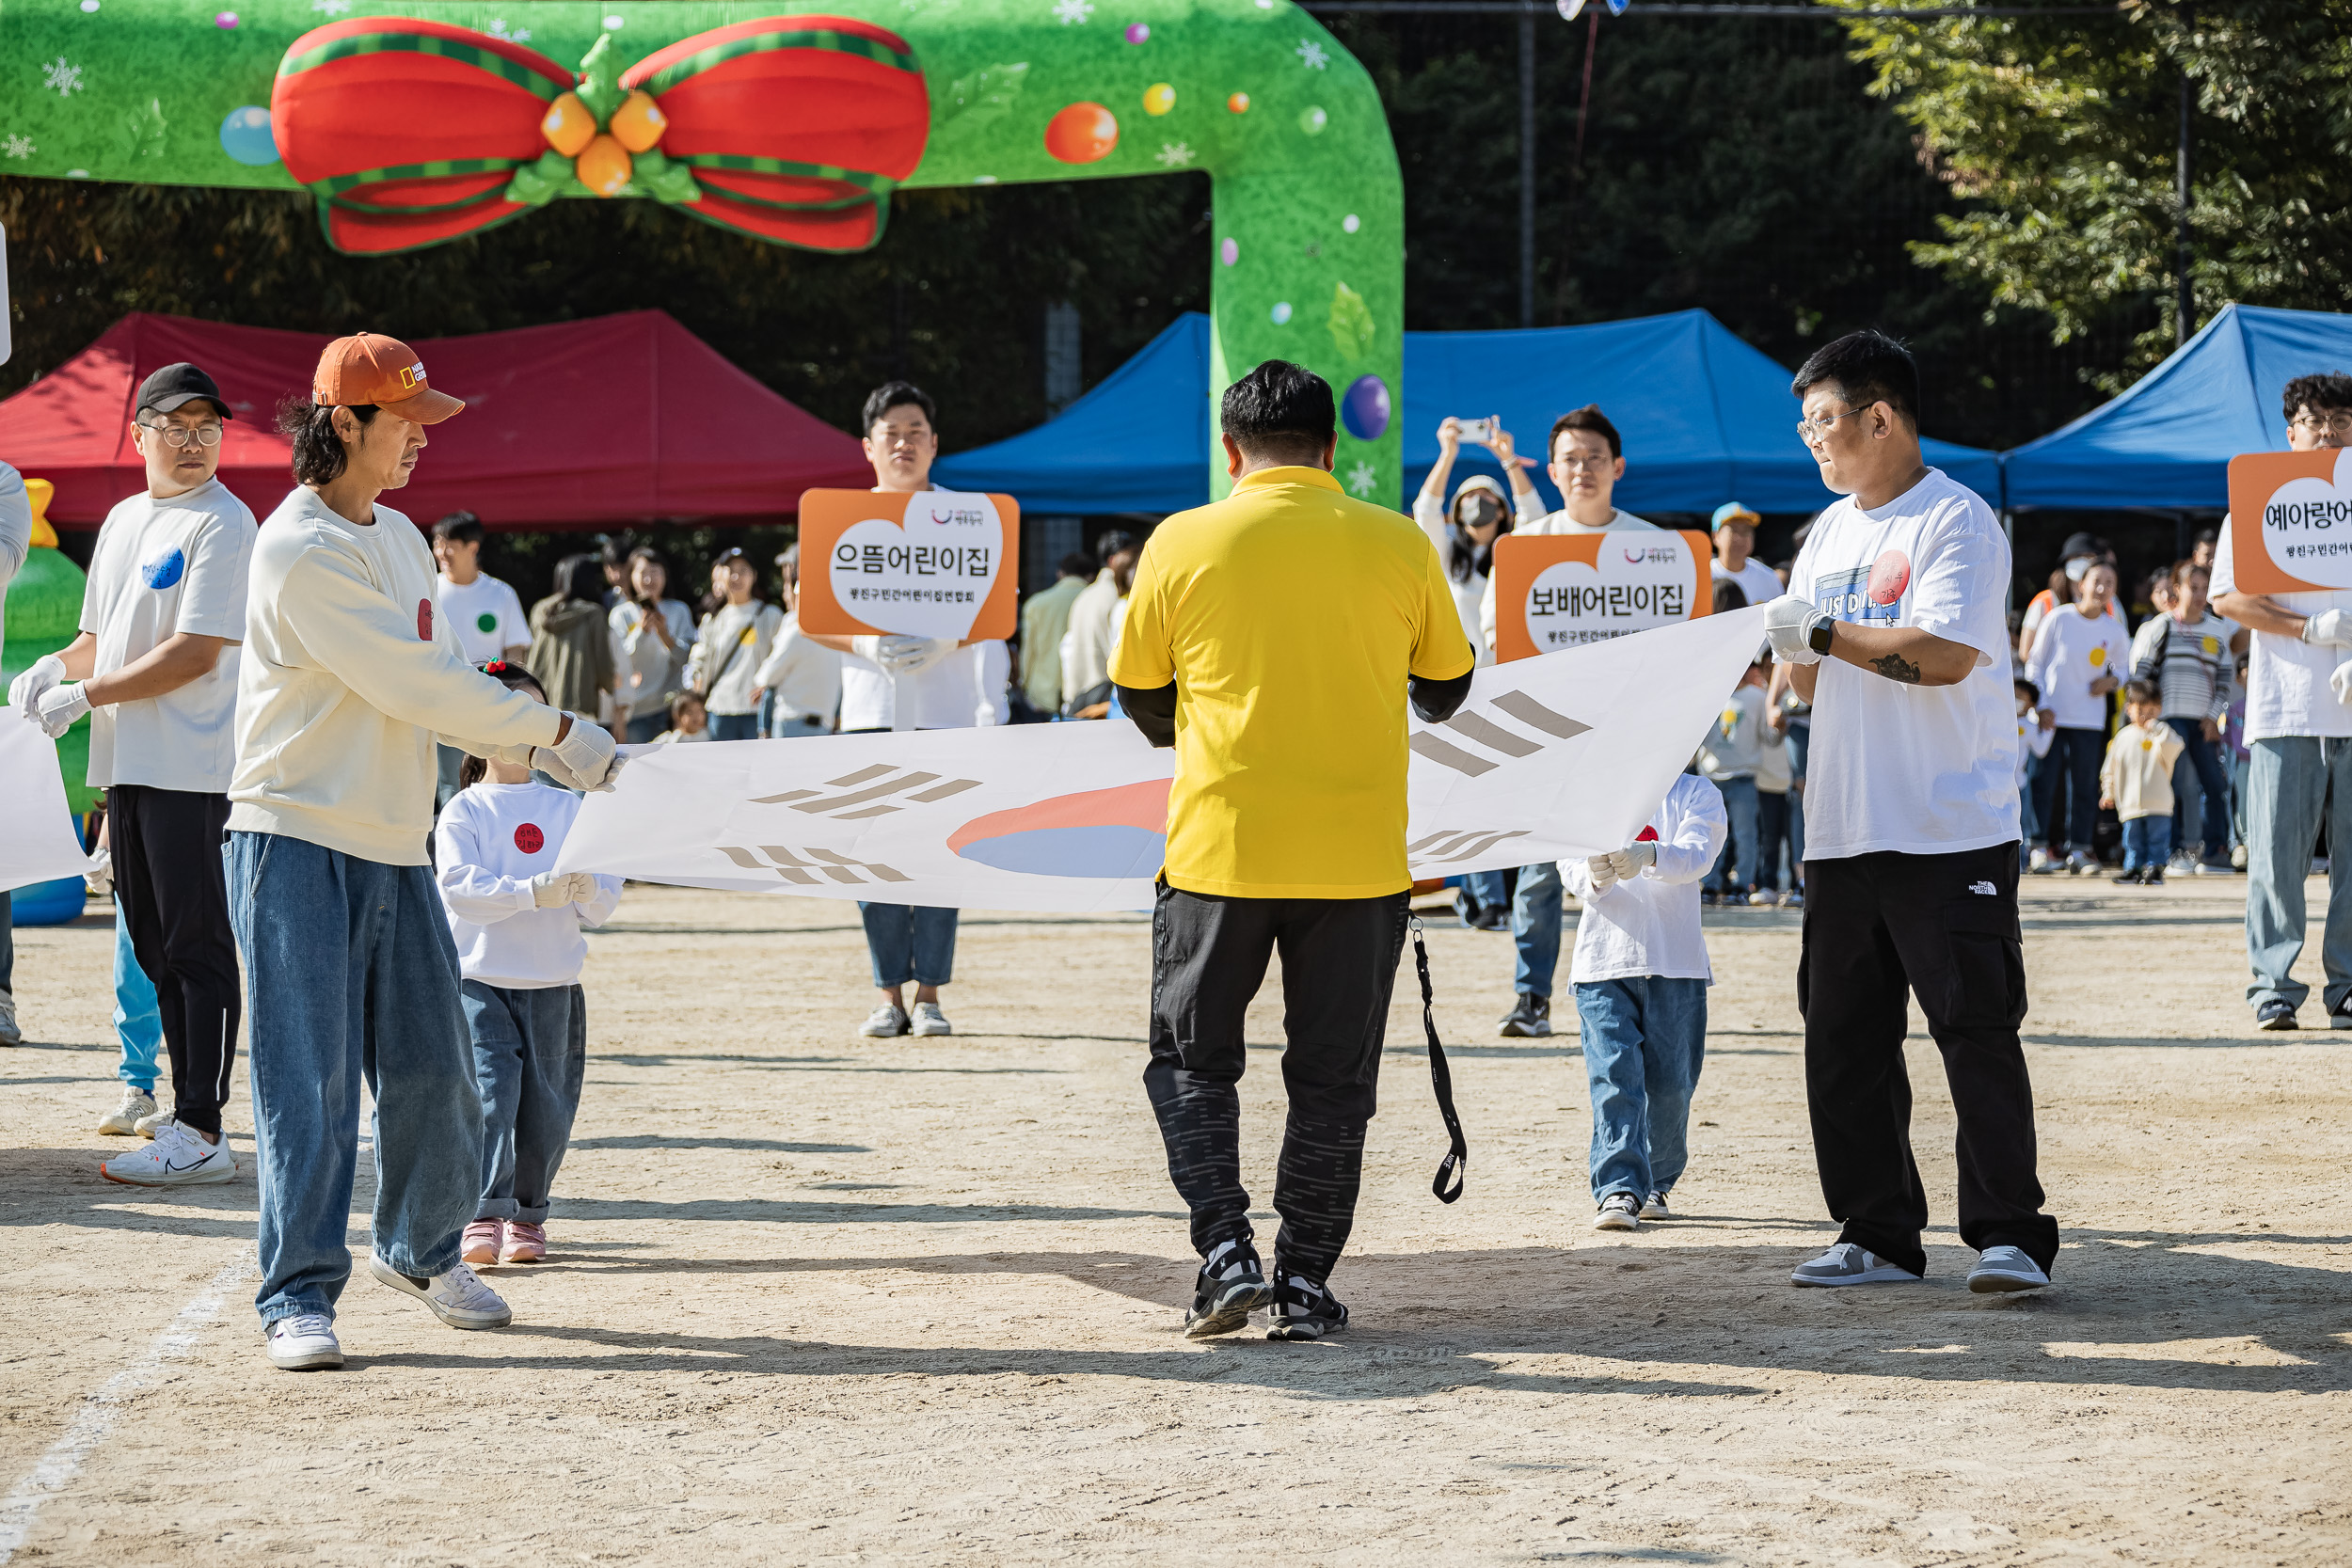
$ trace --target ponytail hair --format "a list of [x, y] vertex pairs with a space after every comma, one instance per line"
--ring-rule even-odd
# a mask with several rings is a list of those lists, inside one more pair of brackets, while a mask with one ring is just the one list
[[[278, 429], [292, 437], [292, 466], [294, 481], [307, 485], [323, 485], [342, 475], [347, 463], [343, 443], [332, 425], [333, 405], [318, 405], [307, 397], [292, 397], [281, 402], [278, 414]], [[379, 411], [374, 404], [347, 405], [361, 426], [369, 424]]]
[[[477, 670], [496, 680], [511, 690], [528, 688], [545, 701], [544, 689], [536, 678], [527, 668], [503, 659], [495, 659], [474, 666]], [[460, 789], [469, 788], [486, 778], [487, 759], [468, 753], [462, 760], [459, 776]]]

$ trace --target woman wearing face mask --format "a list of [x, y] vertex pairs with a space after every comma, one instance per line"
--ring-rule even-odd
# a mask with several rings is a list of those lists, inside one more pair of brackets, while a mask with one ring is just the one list
[[2057, 732], [2042, 771], [2042, 797], [2036, 803], [2047, 846], [2032, 853], [2030, 870], [2090, 874], [2100, 869], [2091, 853], [2099, 794], [2098, 774], [2106, 748], [2109, 695], [2130, 669], [2130, 643], [2120, 616], [2110, 613], [2117, 579], [2113, 567], [2097, 562], [2082, 574], [2075, 601], [2051, 613], [2040, 626], [2025, 673], [2043, 696], [2041, 725]]

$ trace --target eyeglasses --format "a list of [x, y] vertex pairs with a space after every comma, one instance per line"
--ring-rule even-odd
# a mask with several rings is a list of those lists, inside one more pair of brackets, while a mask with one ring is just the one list
[[2290, 421], [2291, 425], [2300, 426], [2317, 432], [2331, 432], [2339, 436], [2352, 436], [2352, 411], [2339, 411], [2327, 416], [2300, 415]]
[[1565, 455], [1556, 459], [1556, 466], [1574, 471], [1587, 469], [1599, 470], [1614, 460], [1605, 456], [1585, 456]]
[[223, 438], [223, 426], [217, 422], [208, 421], [195, 426], [176, 425], [162, 421], [144, 423], [142, 427], [173, 448], [184, 447], [192, 439], [206, 448], [217, 446]]
[[1851, 409], [1821, 420], [1804, 419], [1797, 422], [1796, 429], [1802, 440], [1809, 444], [1817, 439], [1826, 440], [1837, 421], [1867, 411], [1867, 407]]

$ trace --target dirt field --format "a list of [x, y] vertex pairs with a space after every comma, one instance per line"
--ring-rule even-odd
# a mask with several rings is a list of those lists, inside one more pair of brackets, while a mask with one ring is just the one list
[[[1441, 1148], [1406, 966], [1355, 1242], [1335, 1283], [1358, 1320], [1332, 1343], [1186, 1342], [1179, 1322], [1193, 1263], [1139, 1085], [1149, 946], [1143, 921], [971, 916], [946, 1003], [961, 1035], [940, 1042], [866, 1042], [864, 953], [853, 906], [635, 887], [591, 951], [589, 1084], [543, 1267], [487, 1271], [516, 1308], [512, 1330], [460, 1335], [362, 1275], [342, 1302], [347, 1370], [293, 1376], [266, 1364], [250, 1308], [254, 1195], [243, 1091], [230, 1119], [246, 1167], [232, 1185], [156, 1196], [102, 1182], [94, 1119], [113, 1102], [107, 927], [20, 931], [16, 987], [28, 1046], [0, 1054], [0, 1541], [23, 1562], [406, 1563], [1262, 1560], [1285, 1564], [1613, 1560], [1700, 1563], [2352, 1562], [2352, 1128], [2344, 1035], [2251, 1033], [2234, 879], [2150, 891], [2029, 882], [2030, 1051], [2047, 1184], [2066, 1238], [2054, 1290], [2030, 1299], [1971, 1297], [1951, 1220], [1950, 1115], [1931, 1044], [1914, 1038], [1918, 1146], [1937, 1217], [1927, 1283], [1839, 1293], [1793, 1291], [1786, 1270], [1828, 1241], [1804, 1131], [1792, 915], [1733, 913], [1709, 931], [1721, 980], [1677, 1221], [1605, 1240], [1589, 1229], [1586, 1093], [1575, 1041], [1495, 1039], [1510, 987], [1508, 938], [1433, 926], [1440, 1016], [1474, 1152], [1467, 1198], [1441, 1209], [1426, 1187]], [[1255, 1011], [1245, 1101], [1253, 1193], [1264, 1203], [1279, 1117], [1273, 993]], [[367, 1246], [364, 1183], [350, 1243]]]

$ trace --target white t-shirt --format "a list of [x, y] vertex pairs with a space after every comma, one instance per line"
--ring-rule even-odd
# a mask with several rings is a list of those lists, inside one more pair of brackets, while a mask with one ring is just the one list
[[[2343, 737], [2352, 735], [2352, 708], [2336, 701], [2328, 680], [2335, 667], [2352, 657], [2352, 650], [2305, 643], [2298, 638], [2256, 629], [2250, 635], [2245, 731], [2247, 740], [2296, 736]], [[2331, 609], [2352, 611], [2352, 590], [2280, 593], [2268, 596], [2289, 612], [2308, 616]], [[2210, 593], [2214, 599], [2235, 591], [2232, 524], [2224, 517], [2212, 571]]]
[[994, 726], [1006, 722], [1009, 711], [1009, 652], [1002, 641], [984, 641], [960, 649], [914, 675], [894, 679], [870, 661], [850, 654], [841, 657], [840, 732], [896, 728], [897, 698], [902, 690], [913, 705], [913, 722], [904, 727], [915, 729], [947, 729]]
[[1572, 984], [1647, 976], [1713, 980], [1701, 926], [1700, 883], [1721, 851], [1727, 832], [1725, 808], [1717, 786], [1694, 775], [1679, 774], [1638, 839], [1657, 841], [1657, 862], [1635, 878], [1595, 894], [1585, 860], [1561, 862], [1564, 885], [1581, 904], [1571, 964]]
[[92, 709], [87, 782], [93, 787], [132, 784], [201, 793], [226, 793], [236, 763], [234, 718], [250, 564], [258, 530], [252, 513], [215, 479], [182, 495], [159, 500], [142, 493], [111, 509], [93, 549], [79, 627], [96, 638], [93, 676], [118, 672], [180, 632], [230, 640], [210, 672], [165, 695], [100, 706]]
[[2026, 673], [2041, 692], [2041, 707], [2053, 713], [2059, 728], [2106, 731], [2108, 714], [2108, 699], [2091, 692], [2092, 682], [2105, 678], [2129, 679], [2132, 657], [2131, 642], [2119, 618], [2104, 614], [2095, 619], [2086, 617], [2076, 606], [2067, 604], [2044, 619], [2026, 666]]
[[440, 615], [451, 626], [469, 662], [479, 663], [504, 657], [507, 647], [529, 647], [532, 639], [525, 610], [514, 590], [503, 581], [481, 573], [469, 582], [460, 586], [444, 575], [437, 575], [437, 601]]
[[1770, 567], [1752, 557], [1737, 573], [1730, 572], [1718, 560], [1712, 565], [1711, 578], [1716, 580], [1730, 580], [1739, 584], [1751, 606], [1769, 603], [1784, 595], [1785, 590], [1776, 573]]
[[1990, 507], [1973, 492], [1931, 467], [1923, 480], [1882, 508], [1867, 512], [1847, 496], [1818, 516], [1792, 571], [1790, 590], [1841, 620], [1873, 627], [1915, 626], [1978, 650], [1968, 676], [1949, 687], [1909, 686], [1832, 658], [1820, 662], [1806, 771], [1806, 858], [1826, 860], [1883, 851], [1944, 855], [2015, 841], [2019, 835], [2014, 697], [2004, 604], [2010, 573], [2010, 547]]
[[576, 983], [587, 954], [580, 926], [598, 927], [612, 914], [623, 891], [622, 878], [597, 875], [597, 897], [586, 903], [542, 909], [536, 906], [531, 879], [553, 869], [565, 836], [580, 807], [580, 799], [564, 790], [534, 782], [505, 785], [485, 780], [453, 797], [435, 827], [436, 876], [466, 980], [514, 990], [546, 989]]

